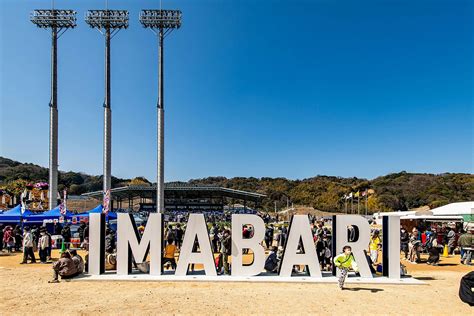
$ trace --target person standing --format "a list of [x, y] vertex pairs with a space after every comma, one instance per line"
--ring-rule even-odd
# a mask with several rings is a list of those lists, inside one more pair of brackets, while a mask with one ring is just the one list
[[212, 225], [210, 232], [210, 238], [211, 240], [213, 253], [217, 253], [218, 252], [219, 234], [219, 230], [216, 223], [214, 222]]
[[61, 233], [63, 240], [64, 244], [65, 242], [66, 249], [68, 249], [70, 248], [71, 234], [70, 226], [67, 224], [66, 223], [61, 231]]
[[175, 230], [176, 236], [176, 244], [178, 251], [181, 248], [183, 236], [183, 231], [179, 222], [176, 226], [176, 232]]
[[474, 251], [474, 227], [471, 227], [469, 231], [465, 233], [460, 236], [458, 242], [461, 248], [461, 264], [470, 265], [471, 265], [472, 255]]
[[43, 227], [40, 232], [40, 237], [38, 243], [38, 247], [40, 262], [44, 264], [47, 263], [48, 255], [48, 249], [50, 245], [49, 244], [50, 240], [46, 234], [46, 231]]
[[24, 229], [23, 244], [23, 261], [19, 264], [27, 264], [27, 261], [29, 257], [31, 261], [31, 263], [36, 263], [36, 261], [33, 250], [34, 245], [33, 236], [31, 232], [29, 227], [25, 227]]
[[168, 263], [170, 263], [173, 270], [176, 270], [176, 262], [175, 257], [176, 247], [173, 243], [173, 239], [168, 239], [167, 242], [167, 244], [164, 250], [163, 260], [162, 265], [164, 266]]
[[3, 237], [4, 235], [4, 229], [3, 224], [0, 224], [0, 252], [2, 252], [4, 247]]
[[80, 242], [81, 244], [84, 240], [84, 233], [86, 226], [86, 224], [85, 223], [81, 221], [80, 225], [78, 229], [79, 239], [80, 237]]
[[454, 250], [456, 245], [456, 234], [455, 230], [449, 227], [448, 226], [447, 241], [448, 249], [448, 253], [452, 255], [454, 254]]
[[343, 247], [342, 253], [335, 257], [333, 261], [339, 273], [338, 282], [339, 287], [342, 291], [344, 289], [344, 285], [348, 272], [352, 268], [356, 272], [360, 271], [359, 270], [358, 266], [355, 260], [350, 246], [347, 245]]
[[382, 243], [381, 242], [379, 235], [379, 231], [377, 230], [375, 230], [370, 240], [370, 246], [369, 244], [370, 252], [370, 257], [372, 261], [375, 264], [377, 262], [378, 254], [378, 245]]
[[404, 260], [407, 260], [408, 258], [408, 251], [409, 235], [405, 228], [403, 227], [401, 227], [400, 234], [400, 244], [401, 250], [404, 254]]
[[414, 264], [417, 264], [420, 260], [420, 246], [421, 242], [418, 237], [418, 230], [415, 226], [412, 231], [409, 241], [409, 261]]
[[273, 225], [274, 224], [270, 224], [267, 228], [265, 234], [265, 240], [266, 248], [269, 250], [272, 243], [274, 230]]
[[225, 228], [221, 242], [221, 248], [222, 260], [225, 274], [230, 275], [229, 258], [231, 254], [231, 244], [232, 246], [231, 239], [231, 235], [230, 230], [226, 229]]
[[11, 244], [11, 240], [13, 240], [13, 231], [11, 227], [12, 226], [6, 226], [3, 230], [2, 239], [2, 243], [9, 254], [11, 252], [12, 248], [12, 247], [8, 246]]
[[20, 249], [22, 245], [22, 231], [20, 226], [18, 225], [16, 225], [14, 231], [13, 229], [13, 234], [15, 245], [15, 251], [20, 251]]

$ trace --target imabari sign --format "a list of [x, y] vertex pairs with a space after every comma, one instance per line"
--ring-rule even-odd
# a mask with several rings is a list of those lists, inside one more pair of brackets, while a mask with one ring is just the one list
[[[117, 230], [117, 270], [114, 278], [122, 279], [132, 275], [132, 256], [137, 264], [143, 263], [150, 254], [150, 269], [149, 278], [172, 280], [196, 279], [195, 275], [188, 275], [189, 264], [203, 264], [205, 275], [199, 276], [200, 280], [213, 280], [224, 279], [228, 281], [244, 279], [248, 280], [289, 281], [302, 278], [292, 276], [293, 265], [305, 265], [309, 274], [305, 279], [311, 281], [328, 281], [331, 275], [323, 277], [314, 244], [309, 218], [305, 215], [294, 215], [290, 223], [288, 236], [278, 274], [269, 275], [264, 273], [265, 253], [262, 243], [264, 239], [265, 224], [258, 215], [232, 214], [232, 263], [231, 276], [217, 276], [216, 269], [204, 214], [190, 214], [175, 273], [163, 275], [162, 266], [162, 233], [163, 221], [162, 214], [150, 213], [146, 227], [142, 237], [138, 232], [132, 214], [120, 213], [118, 217]], [[365, 253], [370, 240], [370, 225], [364, 217], [355, 215], [333, 216], [332, 252], [333, 256], [337, 255], [345, 245], [350, 245], [360, 270], [360, 280], [369, 281], [373, 278]], [[386, 216], [383, 220], [383, 276], [386, 281], [400, 280], [400, 240], [399, 233], [400, 221], [398, 216]], [[105, 216], [101, 214], [90, 214], [89, 275], [95, 278], [111, 278], [111, 274], [105, 274]], [[254, 261], [249, 265], [243, 265], [243, 249], [251, 249], [254, 255]], [[253, 225], [254, 233], [252, 238], [244, 239], [242, 235], [242, 225]], [[354, 227], [357, 236], [354, 241], [349, 241], [348, 226]], [[193, 243], [197, 239], [200, 251], [193, 253]], [[298, 250], [301, 241], [303, 252]], [[337, 273], [333, 270], [332, 277]]]

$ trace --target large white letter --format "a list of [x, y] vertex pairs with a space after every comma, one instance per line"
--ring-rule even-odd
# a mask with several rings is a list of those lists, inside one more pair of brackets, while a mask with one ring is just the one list
[[[335, 256], [341, 252], [344, 246], [348, 245], [352, 248], [352, 252], [359, 268], [361, 277], [367, 278], [371, 278], [373, 277], [367, 260], [365, 251], [367, 250], [370, 240], [370, 226], [368, 222], [364, 217], [357, 215], [335, 215], [336, 223], [336, 230], [334, 238], [336, 239], [335, 246], [336, 252], [332, 254]], [[355, 226], [358, 231], [358, 238], [355, 242], [350, 242], [348, 237], [348, 226]]]
[[383, 241], [382, 254], [383, 260], [382, 264], [383, 270], [383, 275], [391, 279], [400, 279], [400, 216], [383, 216]]
[[117, 254], [117, 274], [122, 275], [128, 275], [131, 271], [131, 263], [132, 255], [138, 265], [145, 261], [150, 250], [150, 275], [161, 275], [161, 230], [162, 214], [158, 213], [150, 213], [144, 233], [141, 239], [139, 234], [132, 214], [124, 213], [118, 213], [118, 218]]
[[[308, 216], [306, 215], [293, 215], [290, 225], [288, 240], [285, 248], [280, 271], [280, 276], [290, 277], [292, 272], [293, 266], [299, 264], [308, 266], [310, 277], [322, 277], [314, 243]], [[298, 255], [297, 250], [301, 239], [304, 253]]]
[[[214, 260], [204, 216], [203, 214], [190, 214], [186, 228], [183, 244], [180, 251], [179, 259], [175, 275], [180, 276], [186, 276], [189, 264], [194, 263], [203, 263], [206, 275], [217, 276]], [[197, 236], [200, 252], [192, 252], [193, 244]]]
[[105, 272], [105, 215], [102, 213], [91, 213], [89, 216], [89, 243], [88, 266], [88, 273], [92, 275], [99, 275]]
[[[231, 269], [232, 276], [251, 276], [260, 274], [264, 268], [265, 262], [265, 249], [259, 244], [263, 241], [265, 233], [265, 224], [260, 216], [249, 214], [232, 214], [232, 271]], [[243, 256], [242, 249], [250, 249], [253, 251], [254, 257], [252, 264], [243, 266]], [[254, 230], [254, 234], [252, 238], [247, 239], [243, 239], [242, 230], [243, 225], [249, 225], [249, 224], [253, 226]]]

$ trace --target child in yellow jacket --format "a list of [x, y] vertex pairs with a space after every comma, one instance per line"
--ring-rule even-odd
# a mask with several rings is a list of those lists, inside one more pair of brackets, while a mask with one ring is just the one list
[[352, 250], [350, 246], [347, 245], [343, 247], [343, 252], [334, 258], [334, 263], [340, 273], [338, 281], [339, 286], [342, 291], [344, 288], [344, 282], [350, 268], [357, 272], [359, 269], [357, 264], [352, 253]]

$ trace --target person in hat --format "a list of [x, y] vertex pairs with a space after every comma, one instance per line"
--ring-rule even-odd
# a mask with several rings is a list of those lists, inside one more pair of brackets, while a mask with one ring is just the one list
[[31, 232], [29, 227], [25, 227], [24, 231], [23, 240], [23, 261], [19, 264], [26, 264], [28, 260], [29, 257], [31, 261], [31, 263], [36, 263], [36, 261], [33, 249], [34, 245], [33, 236]]
[[38, 243], [38, 247], [40, 262], [44, 264], [47, 263], [48, 255], [48, 249], [50, 246], [50, 240], [47, 234], [46, 233], [46, 228], [41, 226], [40, 231], [40, 235]]
[[470, 265], [471, 265], [472, 255], [474, 247], [474, 226], [469, 228], [467, 232], [463, 234], [459, 237], [458, 243], [461, 248], [461, 264]]

